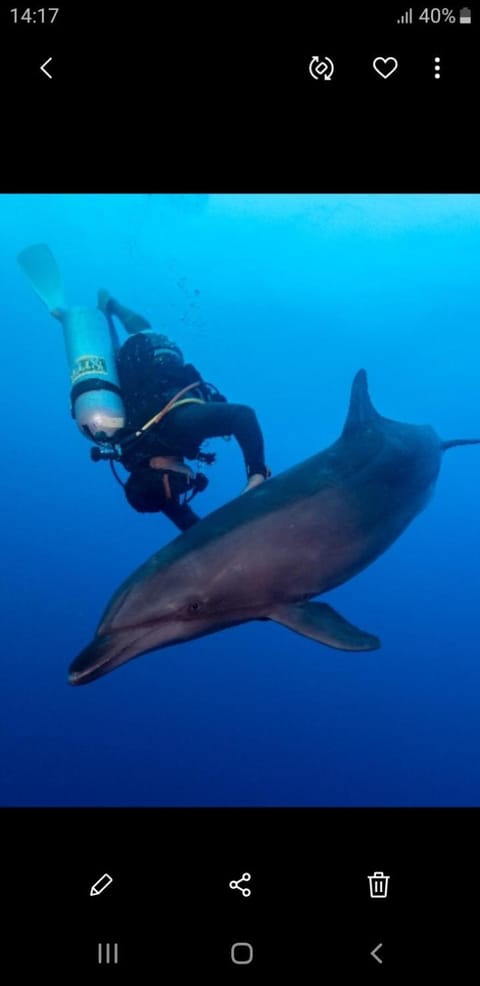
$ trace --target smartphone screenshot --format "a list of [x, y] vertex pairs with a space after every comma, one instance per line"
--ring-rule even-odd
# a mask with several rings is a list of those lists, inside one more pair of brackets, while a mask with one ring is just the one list
[[4, 96], [0, 182], [0, 282], [2, 289], [2, 610], [0, 822], [4, 895], [2, 974], [98, 982], [314, 983], [432, 981], [441, 974], [460, 982], [478, 974], [476, 888], [480, 791], [480, 672], [477, 620], [480, 579], [480, 350], [480, 196], [476, 144], [479, 8], [402, 6], [278, 14], [263, 28], [254, 12], [180, 12], [171, 25], [158, 10], [69, 6], [1, 8], [0, 72]]

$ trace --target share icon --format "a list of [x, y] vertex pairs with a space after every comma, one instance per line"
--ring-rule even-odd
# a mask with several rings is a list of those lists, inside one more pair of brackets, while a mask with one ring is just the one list
[[251, 880], [251, 876], [250, 873], [244, 873], [241, 878], [237, 881], [233, 880], [229, 882], [229, 888], [233, 890], [237, 889], [241, 892], [244, 897], [249, 897], [251, 894], [251, 890], [248, 888], [242, 887], [239, 885], [243, 882], [247, 882]]

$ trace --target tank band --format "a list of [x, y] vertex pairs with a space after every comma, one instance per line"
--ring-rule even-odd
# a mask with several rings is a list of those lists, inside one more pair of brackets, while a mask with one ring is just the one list
[[107, 390], [113, 392], [121, 397], [121, 391], [118, 386], [106, 380], [95, 378], [89, 378], [91, 379], [80, 381], [74, 385], [70, 393], [71, 409], [72, 417], [74, 417], [74, 406], [77, 399], [84, 393], [95, 390]]

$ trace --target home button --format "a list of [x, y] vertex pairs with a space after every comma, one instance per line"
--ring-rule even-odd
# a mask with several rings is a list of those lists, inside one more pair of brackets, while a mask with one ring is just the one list
[[253, 948], [250, 943], [242, 942], [236, 942], [231, 947], [231, 959], [234, 964], [241, 965], [245, 965], [250, 964], [253, 960]]

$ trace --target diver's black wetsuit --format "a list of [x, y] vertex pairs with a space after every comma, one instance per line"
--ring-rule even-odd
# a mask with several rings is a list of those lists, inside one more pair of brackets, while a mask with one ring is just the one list
[[161, 510], [175, 525], [181, 531], [185, 531], [201, 519], [191, 508], [188, 504], [183, 504], [174, 499], [167, 501]]
[[[202, 443], [208, 438], [234, 436], [242, 450], [248, 479], [255, 474], [269, 475], [265, 465], [263, 436], [255, 413], [249, 406], [229, 403], [215, 389], [204, 383], [200, 374], [191, 364], [184, 364], [179, 349], [170, 342], [171, 351], [166, 350], [166, 363], [149, 358], [152, 343], [148, 338], [149, 323], [111, 298], [106, 312], [118, 317], [131, 336], [122, 347], [118, 355], [118, 370], [127, 413], [127, 431], [140, 428], [163, 408], [184, 387], [199, 380], [200, 386], [188, 392], [184, 398], [194, 400], [175, 407], [157, 424], [153, 425], [122, 459], [123, 464], [132, 473], [126, 488], [127, 497], [132, 506], [142, 511], [162, 511], [183, 531], [200, 519], [188, 505], [180, 502], [177, 495], [156, 505], [154, 487], [159, 488], [159, 478], [153, 476], [149, 460], [157, 456], [175, 456], [194, 460], [198, 457]], [[167, 359], [175, 350], [179, 353], [181, 361]]]
[[172, 410], [160, 424], [158, 436], [162, 444], [167, 445], [178, 454], [190, 459], [195, 459], [202, 442], [209, 438], [227, 436], [233, 436], [237, 441], [243, 453], [248, 478], [257, 472], [265, 475], [264, 446], [262, 434], [254, 411], [249, 406], [237, 404], [211, 402], [203, 404], [186, 404]]
[[163, 473], [150, 467], [148, 461], [133, 469], [125, 488], [127, 499], [134, 509], [144, 512], [162, 512], [182, 531], [186, 530], [201, 519], [192, 509], [189, 504], [180, 501], [178, 492], [175, 491], [175, 474], [169, 474], [169, 480], [173, 486], [172, 497], [167, 499], [163, 486]]

